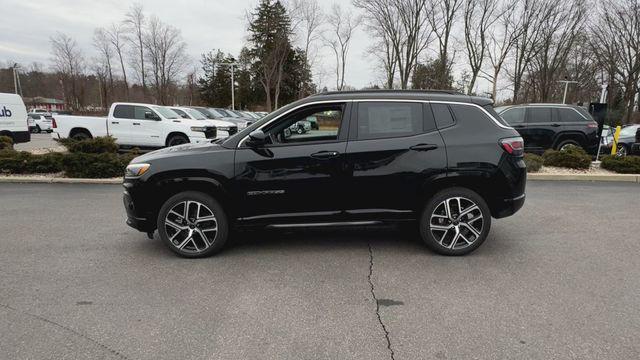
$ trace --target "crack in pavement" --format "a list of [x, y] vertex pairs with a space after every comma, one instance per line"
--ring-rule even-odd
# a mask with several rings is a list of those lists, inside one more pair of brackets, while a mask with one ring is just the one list
[[42, 316], [23, 311], [8, 305], [0, 303], [0, 307], [4, 307], [5, 308], [31, 317], [50, 324], [60, 328], [68, 332], [80, 337], [93, 343], [103, 349], [115, 355], [124, 360], [129, 360], [129, 358], [123, 354], [118, 351], [113, 349], [106, 345], [86, 335], [66, 326], [49, 319]]
[[372, 281], [373, 267], [373, 254], [371, 245], [369, 241], [367, 241], [368, 248], [369, 254], [369, 272], [367, 277], [369, 283], [372, 296], [375, 302], [376, 310], [376, 315], [379, 323], [384, 333], [387, 344], [387, 347], [390, 353], [390, 359], [395, 360], [395, 355], [393, 350], [391, 344], [389, 333], [384, 323], [381, 318], [380, 311], [380, 305], [376, 296], [375, 291], [375, 287]]

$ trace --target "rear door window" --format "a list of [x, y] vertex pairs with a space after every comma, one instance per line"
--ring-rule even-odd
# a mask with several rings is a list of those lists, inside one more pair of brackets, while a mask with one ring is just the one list
[[422, 103], [382, 102], [361, 102], [358, 106], [358, 111], [357, 120], [358, 124], [357, 139], [362, 140], [398, 137], [409, 136], [422, 133], [424, 124], [422, 108]]
[[564, 122], [581, 122], [585, 121], [584, 117], [576, 111], [570, 108], [556, 108], [557, 114], [559, 118], [559, 121]]
[[527, 123], [548, 123], [552, 122], [551, 108], [547, 107], [528, 107], [527, 110]]
[[514, 125], [521, 124], [525, 122], [525, 108], [521, 107], [515, 107], [506, 110], [499, 115], [510, 125]]
[[114, 110], [113, 115], [114, 118], [127, 119], [134, 119], [134, 106], [130, 105], [117, 105]]

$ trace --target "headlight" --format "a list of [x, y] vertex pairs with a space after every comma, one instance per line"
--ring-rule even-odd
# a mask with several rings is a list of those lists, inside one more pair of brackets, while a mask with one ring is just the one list
[[131, 164], [126, 167], [125, 173], [125, 177], [130, 178], [134, 178], [142, 176], [150, 167], [150, 164], [146, 164], [142, 163], [143, 164]]
[[206, 132], [206, 127], [202, 127], [194, 126], [196, 127], [191, 127], [191, 131], [200, 132]]

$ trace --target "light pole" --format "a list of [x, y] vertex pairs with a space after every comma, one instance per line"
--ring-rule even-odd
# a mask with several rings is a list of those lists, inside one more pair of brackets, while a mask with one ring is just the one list
[[19, 70], [19, 66], [16, 62], [12, 67], [13, 71], [14, 83], [14, 88], [15, 94], [18, 94], [18, 89], [20, 89], [20, 94], [22, 97], [22, 88], [20, 82], [18, 68]]
[[232, 106], [232, 110], [235, 110], [235, 99], [234, 90], [235, 86], [234, 81], [235, 83], [234, 76], [234, 67], [238, 65], [238, 63], [234, 62], [230, 63], [222, 63], [217, 65], [220, 66], [230, 66], [231, 70], [231, 88]]
[[557, 82], [563, 83], [565, 84], [563, 100], [563, 104], [566, 104], [566, 99], [568, 88], [569, 83], [573, 83], [577, 84], [579, 82], [575, 81], [569, 81], [565, 76], [565, 80], [559, 81]]

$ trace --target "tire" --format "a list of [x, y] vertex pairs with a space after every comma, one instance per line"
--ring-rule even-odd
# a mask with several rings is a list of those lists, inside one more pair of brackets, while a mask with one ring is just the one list
[[305, 130], [304, 132], [304, 128], [300, 127], [298, 127], [296, 131], [298, 135], [299, 134], [304, 134]]
[[568, 146], [572, 146], [581, 147], [581, 146], [577, 141], [573, 140], [564, 140], [560, 142], [559, 142], [556, 147], [556, 150], [562, 150]]
[[[490, 230], [491, 222], [491, 213], [484, 199], [479, 195], [470, 189], [458, 187], [454, 187], [442, 190], [429, 199], [420, 216], [420, 232], [422, 239], [428, 248], [439, 254], [453, 256], [465, 255], [475, 250], [485, 241]], [[458, 198], [460, 202], [462, 211], [469, 211], [463, 216], [459, 216]], [[450, 209], [448, 218], [444, 202], [448, 202]], [[435, 229], [436, 225], [441, 229]]]
[[39, 125], [36, 125], [36, 129], [35, 132], [39, 134], [43, 132], [42, 131]]
[[91, 135], [89, 134], [85, 131], [77, 131], [72, 137], [72, 139], [79, 141], [91, 139]]
[[183, 135], [177, 134], [169, 137], [167, 141], [167, 145], [168, 147], [180, 145], [189, 143], [190, 142], [188, 138]]
[[[221, 205], [212, 197], [204, 193], [192, 191], [186, 191], [175, 195], [167, 200], [161, 208], [158, 215], [157, 222], [158, 234], [167, 247], [178, 255], [189, 258], [207, 257], [219, 252], [225, 245], [229, 232], [229, 226], [227, 217]], [[186, 217], [184, 217], [184, 210], [187, 205], [189, 210]], [[198, 218], [203, 219], [210, 219], [198, 222]]]

